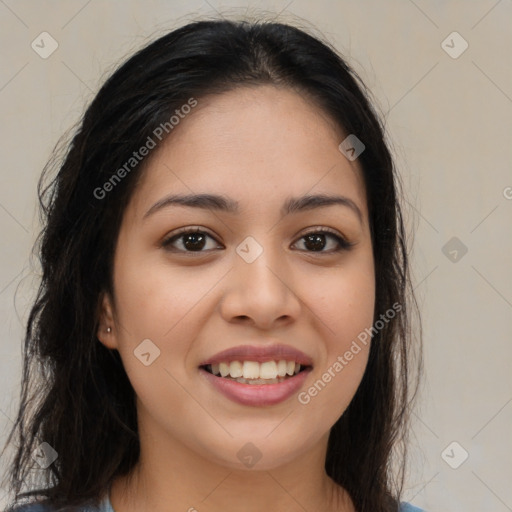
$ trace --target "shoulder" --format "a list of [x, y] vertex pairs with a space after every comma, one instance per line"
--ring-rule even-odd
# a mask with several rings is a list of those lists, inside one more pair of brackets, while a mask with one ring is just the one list
[[67, 506], [61, 507], [55, 507], [49, 504], [41, 503], [33, 502], [35, 503], [28, 503], [15, 505], [8, 508], [2, 512], [102, 512], [106, 509], [90, 505], [75, 506], [71, 507]]
[[81, 505], [56, 507], [46, 503], [36, 502], [15, 505], [2, 511], [5, 512], [114, 512], [111, 506], [108, 493], [99, 499], [99, 505], [87, 504]]
[[400, 507], [400, 512], [424, 512], [423, 510], [413, 506], [407, 503], [403, 502]]
[[4, 510], [3, 512], [49, 512], [52, 510], [49, 506], [38, 503], [27, 503], [23, 504], [14, 505]]

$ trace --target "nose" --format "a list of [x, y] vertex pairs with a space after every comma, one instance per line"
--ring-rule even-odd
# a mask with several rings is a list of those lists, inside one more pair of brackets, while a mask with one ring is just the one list
[[234, 266], [229, 275], [227, 288], [221, 303], [221, 314], [226, 321], [232, 323], [247, 323], [262, 330], [270, 330], [295, 322], [299, 317], [302, 306], [295, 289], [291, 270], [283, 257], [265, 248], [257, 259], [249, 263], [236, 254], [234, 261]]

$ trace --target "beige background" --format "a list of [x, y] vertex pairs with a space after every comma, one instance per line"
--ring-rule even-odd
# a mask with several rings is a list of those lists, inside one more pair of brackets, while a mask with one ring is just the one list
[[[23, 329], [37, 281], [37, 268], [30, 261], [30, 250], [38, 230], [35, 186], [42, 168], [58, 138], [78, 120], [86, 104], [118, 61], [151, 39], [200, 15], [269, 11], [282, 20], [314, 26], [344, 54], [373, 91], [384, 115], [407, 192], [408, 227], [412, 233], [414, 280], [423, 315], [426, 369], [422, 394], [417, 410], [406, 498], [429, 511], [512, 511], [512, 449], [511, 445], [512, 405], [512, 140], [512, 0], [451, 1], [429, 0], [358, 1], [308, 0], [251, 2], [183, 1], [56, 1], [0, 0], [0, 107], [1, 117], [0, 222], [1, 236], [0, 267], [0, 440], [4, 439], [15, 411], [20, 372]], [[43, 30], [58, 42], [58, 49], [44, 60], [30, 46]], [[470, 46], [457, 58], [450, 57], [441, 44], [455, 30]], [[463, 40], [451, 35], [444, 45], [451, 53], [462, 50]], [[453, 236], [468, 248], [465, 256], [454, 246], [441, 250]], [[455, 470], [447, 464], [460, 463], [465, 449], [470, 457]]]

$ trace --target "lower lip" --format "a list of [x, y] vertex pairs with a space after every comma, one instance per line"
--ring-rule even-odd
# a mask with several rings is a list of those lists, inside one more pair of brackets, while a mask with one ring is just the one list
[[280, 383], [255, 385], [240, 383], [234, 380], [218, 377], [200, 368], [200, 372], [218, 391], [231, 400], [240, 404], [254, 406], [261, 406], [274, 405], [284, 401], [299, 391], [312, 368], [308, 368], [297, 374], [284, 380]]

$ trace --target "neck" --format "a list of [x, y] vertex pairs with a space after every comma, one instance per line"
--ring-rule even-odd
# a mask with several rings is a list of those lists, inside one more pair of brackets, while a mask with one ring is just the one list
[[312, 510], [355, 512], [349, 495], [325, 473], [324, 465], [328, 434], [315, 449], [308, 452], [299, 460], [268, 470], [236, 470], [217, 464], [172, 439], [167, 439], [165, 447], [140, 433], [141, 451], [140, 459], [129, 475], [116, 478], [112, 485], [110, 499], [115, 512], [139, 512], [147, 510], [154, 512], [228, 512], [232, 511], [257, 512], [264, 510], [286, 510], [290, 512], [301, 512]]

